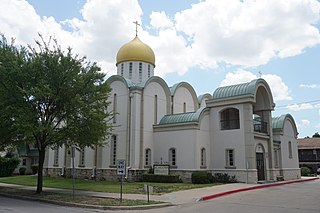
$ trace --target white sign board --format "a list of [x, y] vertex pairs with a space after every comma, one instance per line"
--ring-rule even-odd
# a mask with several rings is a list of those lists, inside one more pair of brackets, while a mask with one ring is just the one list
[[169, 165], [154, 165], [154, 174], [161, 175], [169, 175]]
[[120, 175], [125, 175], [126, 171], [125, 172], [126, 168], [126, 164], [125, 160], [117, 160], [117, 174]]

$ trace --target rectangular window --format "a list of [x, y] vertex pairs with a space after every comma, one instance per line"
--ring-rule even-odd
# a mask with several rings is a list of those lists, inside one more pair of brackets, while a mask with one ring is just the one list
[[226, 167], [235, 167], [234, 156], [234, 150], [232, 149], [227, 149], [226, 152]]
[[115, 135], [114, 134], [111, 138], [111, 166], [116, 166], [117, 154], [117, 136]]

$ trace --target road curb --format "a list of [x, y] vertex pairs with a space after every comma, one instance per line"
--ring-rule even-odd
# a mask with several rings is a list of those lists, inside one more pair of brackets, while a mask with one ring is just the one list
[[205, 196], [201, 197], [198, 201], [203, 201], [212, 199], [228, 195], [240, 192], [252, 190], [265, 188], [277, 186], [289, 184], [304, 182], [308, 181], [312, 181], [320, 178], [318, 177], [314, 177], [316, 178], [303, 179], [295, 180], [293, 181], [281, 182], [266, 184], [259, 185], [245, 188], [233, 190], [223, 192], [215, 194]]

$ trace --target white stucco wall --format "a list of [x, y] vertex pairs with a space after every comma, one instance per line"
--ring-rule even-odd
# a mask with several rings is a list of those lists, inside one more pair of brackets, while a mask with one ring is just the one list
[[[283, 131], [283, 135], [281, 137], [281, 142], [282, 162], [282, 167], [283, 169], [290, 168], [299, 168], [298, 151], [297, 140], [295, 137], [295, 133], [290, 121], [287, 119], [286, 118]], [[289, 158], [289, 142], [291, 142], [292, 154], [292, 158]]]
[[[215, 107], [210, 109], [210, 117], [211, 139], [211, 164], [212, 168], [217, 169], [225, 169], [226, 163], [226, 149], [234, 149], [235, 165], [236, 169], [246, 169], [245, 151], [244, 130], [243, 107], [242, 105], [232, 105], [227, 107]], [[240, 128], [241, 129], [223, 130], [220, 129], [220, 111], [230, 107], [235, 108], [239, 110]]]
[[197, 110], [195, 107], [195, 104], [199, 105], [194, 101], [193, 97], [188, 89], [184, 87], [181, 86], [176, 89], [173, 99], [173, 114], [183, 113], [184, 107], [184, 103], [186, 103], [186, 112], [193, 112]]

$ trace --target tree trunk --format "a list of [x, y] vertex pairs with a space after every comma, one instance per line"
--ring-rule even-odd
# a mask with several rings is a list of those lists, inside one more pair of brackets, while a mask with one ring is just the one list
[[40, 150], [39, 148], [39, 156], [38, 171], [37, 186], [36, 193], [39, 194], [42, 192], [43, 184], [43, 167], [45, 156], [45, 148], [41, 148]]

